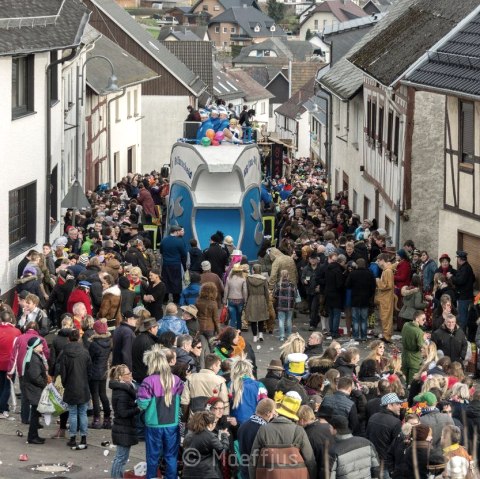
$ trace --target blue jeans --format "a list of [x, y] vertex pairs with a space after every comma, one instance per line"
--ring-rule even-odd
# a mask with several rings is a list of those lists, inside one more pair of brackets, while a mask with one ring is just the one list
[[473, 301], [469, 300], [457, 300], [458, 318], [458, 322], [459, 326], [464, 330], [462, 331], [466, 331], [467, 326], [468, 322], [468, 312], [469, 308]]
[[68, 405], [69, 415], [69, 431], [70, 437], [75, 437], [79, 426], [81, 436], [87, 436], [88, 421], [87, 416], [88, 402], [76, 405]]
[[368, 314], [368, 307], [364, 308], [352, 307], [352, 334], [354, 339], [363, 339], [363, 340], [367, 338]]
[[180, 439], [179, 426], [167, 427], [153, 427], [145, 426], [146, 455], [147, 469], [147, 479], [157, 478], [158, 465], [162, 457], [166, 466], [164, 479], [177, 479], [177, 461]]
[[116, 450], [116, 454], [112, 463], [111, 473], [111, 477], [117, 479], [123, 479], [124, 475], [124, 469], [129, 457], [130, 450], [130, 446], [123, 446], [117, 445]]
[[340, 322], [341, 314], [341, 309], [339, 308], [331, 308], [330, 306], [329, 311], [329, 323], [330, 333], [334, 336], [338, 336], [338, 331]]
[[10, 381], [7, 377], [7, 371], [0, 371], [0, 413], [9, 411], [9, 407], [8, 403], [10, 396], [11, 389], [11, 385]]
[[286, 328], [286, 336], [290, 336], [292, 331], [292, 324], [293, 310], [289, 310], [291, 311], [278, 311], [278, 315], [279, 327], [280, 338], [285, 338], [285, 326]]
[[228, 308], [230, 320], [228, 324], [236, 329], [241, 329], [242, 324], [241, 323], [242, 312], [244, 307], [244, 302], [239, 303], [228, 300]]

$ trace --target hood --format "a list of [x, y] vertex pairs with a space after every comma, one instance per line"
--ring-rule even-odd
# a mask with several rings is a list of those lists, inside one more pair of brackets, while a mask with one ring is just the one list
[[115, 296], [121, 296], [121, 292], [119, 287], [118, 285], [114, 285], [110, 287], [103, 291], [103, 295], [110, 294], [114, 295]]
[[252, 285], [255, 286], [261, 286], [266, 280], [264, 276], [262, 275], [254, 274], [249, 276], [247, 281]]
[[69, 328], [63, 328], [58, 331], [57, 335], [63, 337], [68, 337], [70, 332], [73, 329]]
[[276, 259], [284, 255], [280, 250], [274, 247], [272, 248], [270, 248], [269, 252], [270, 258], [272, 261], [272, 262]]
[[131, 396], [135, 397], [136, 394], [134, 386], [121, 381], [111, 380], [109, 383], [109, 388], [113, 390], [123, 390], [129, 392]]
[[30, 275], [32, 276], [27, 276], [14, 280], [14, 283], [15, 285], [24, 284], [38, 279], [36, 275]]
[[97, 344], [103, 348], [111, 348], [111, 337], [110, 333], [100, 335], [95, 333], [88, 338], [91, 342], [95, 341], [96, 343]]
[[355, 366], [352, 364], [346, 362], [344, 358], [340, 356], [340, 357], [337, 358], [335, 362], [335, 367], [347, 367], [353, 370], [354, 370]]
[[82, 343], [80, 342], [69, 342], [64, 346], [63, 350], [63, 354], [68, 357], [74, 359], [74, 358], [78, 358], [83, 355], [86, 351], [86, 350]]

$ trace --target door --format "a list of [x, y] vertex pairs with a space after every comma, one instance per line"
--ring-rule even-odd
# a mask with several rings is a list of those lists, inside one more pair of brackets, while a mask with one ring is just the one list
[[468, 261], [472, 267], [473, 270], [476, 277], [475, 289], [478, 289], [480, 285], [480, 236], [470, 234], [459, 231], [458, 234], [458, 249], [468, 252]]

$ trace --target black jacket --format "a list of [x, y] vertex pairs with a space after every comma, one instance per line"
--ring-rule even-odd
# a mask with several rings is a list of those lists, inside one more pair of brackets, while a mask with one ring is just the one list
[[325, 303], [328, 308], [342, 308], [343, 304], [344, 290], [344, 271], [341, 265], [336, 262], [328, 264], [325, 276]]
[[109, 386], [112, 391], [112, 408], [114, 412], [114, 418], [112, 428], [112, 440], [114, 445], [127, 447], [138, 444], [136, 422], [136, 414], [140, 411], [136, 404], [136, 392], [133, 386], [124, 382], [114, 381], [110, 381]]
[[26, 398], [31, 405], [37, 406], [38, 404], [43, 390], [47, 384], [47, 373], [45, 365], [42, 358], [35, 352], [33, 352], [30, 362], [26, 364], [25, 371], [23, 378]]
[[280, 391], [286, 394], [290, 391], [294, 391], [298, 393], [302, 400], [302, 405], [308, 405], [308, 396], [304, 388], [296, 378], [286, 375], [281, 378], [276, 387], [276, 391]]
[[91, 283], [90, 294], [92, 306], [96, 312], [99, 309], [103, 298], [103, 290], [100, 279], [99, 274], [102, 270], [96, 266], [87, 266], [85, 270], [79, 276], [79, 278], [84, 278]]
[[436, 345], [438, 350], [442, 350], [445, 356], [449, 356], [452, 362], [457, 361], [462, 363], [467, 352], [468, 344], [463, 330], [456, 325], [453, 331], [447, 330], [443, 324], [440, 328], [433, 332], [432, 336], [432, 340]]
[[201, 273], [202, 271], [201, 267], [201, 263], [203, 260], [203, 252], [197, 247], [193, 247], [189, 250], [190, 264], [190, 271]]
[[353, 364], [347, 363], [342, 356], [338, 356], [335, 362], [333, 367], [339, 371], [341, 377], [351, 377], [355, 374], [355, 370], [356, 366]]
[[91, 368], [92, 362], [89, 354], [81, 342], [69, 342], [64, 348], [59, 358], [60, 372], [61, 377], [64, 388], [64, 393], [63, 400], [70, 405], [77, 405], [87, 403], [90, 399], [89, 381], [91, 373]]
[[211, 265], [211, 271], [216, 274], [222, 279], [225, 272], [225, 269], [228, 263], [228, 254], [224, 248], [220, 244], [216, 243], [212, 243], [203, 253], [204, 260], [209, 261]]
[[468, 450], [473, 454], [473, 446], [474, 436], [476, 436], [477, 445], [477, 449], [476, 456], [479, 457], [480, 451], [480, 441], [477, 439], [480, 435], [480, 400], [472, 400], [469, 404], [466, 409], [466, 415], [469, 426], [468, 429]]
[[140, 384], [147, 376], [147, 372], [148, 368], [143, 362], [143, 356], [144, 352], [148, 351], [153, 345], [159, 343], [159, 339], [149, 331], [140, 333], [133, 342], [132, 351], [132, 368], [133, 378], [136, 382]]
[[346, 280], [346, 288], [352, 290], [351, 297], [351, 307], [366, 308], [371, 304], [375, 293], [376, 285], [375, 278], [370, 270], [365, 268], [359, 268], [351, 271]]
[[329, 264], [326, 260], [324, 263], [318, 265], [315, 271], [315, 283], [317, 287], [318, 285], [321, 294], [325, 294], [326, 276], [326, 272]]
[[112, 366], [123, 364], [127, 365], [131, 371], [132, 368], [132, 352], [133, 342], [135, 338], [135, 327], [130, 326], [127, 322], [122, 322], [115, 330], [113, 336], [112, 362]]
[[220, 453], [229, 449], [229, 439], [226, 434], [222, 434], [220, 439], [211, 431], [206, 430], [199, 433], [195, 433], [189, 432], [186, 436], [183, 443], [184, 457], [190, 459], [184, 463], [182, 478], [220, 479], [223, 477], [218, 456]]
[[96, 381], [105, 380], [107, 377], [108, 365], [108, 361], [112, 347], [112, 341], [110, 335], [99, 335], [95, 334], [90, 337], [89, 352], [92, 362], [91, 375], [90, 380]]
[[329, 424], [316, 421], [303, 427], [307, 435], [313, 450], [317, 465], [317, 479], [325, 479], [325, 466], [326, 460], [329, 460], [330, 455], [330, 451], [334, 443], [334, 437], [332, 436]]
[[50, 348], [49, 367], [49, 373], [53, 376], [60, 373], [55, 369], [59, 356], [66, 344], [68, 344], [68, 336], [71, 330], [70, 328], [64, 328], [59, 330], [53, 340]]
[[267, 390], [268, 396], [270, 399], [274, 399], [275, 391], [277, 390], [277, 386], [279, 382], [282, 377], [282, 372], [278, 371], [268, 371], [265, 377], [259, 380], [264, 385]]
[[376, 449], [380, 459], [386, 461], [388, 456], [388, 451], [390, 446], [401, 430], [401, 422], [398, 416], [394, 415], [391, 411], [383, 407], [382, 410], [370, 417], [366, 431], [366, 437], [372, 442]]
[[152, 317], [158, 320], [163, 319], [163, 303], [166, 292], [166, 288], [165, 283], [161, 282], [155, 286], [149, 285], [144, 293], [147, 295], [151, 295], [155, 298], [153, 302], [145, 302], [144, 305], [149, 312]]
[[67, 304], [68, 298], [75, 286], [75, 279], [71, 279], [61, 284], [57, 283], [54, 287], [49, 296], [46, 306], [47, 312], [53, 304], [62, 312], [60, 313], [65, 313], [67, 309]]
[[351, 398], [347, 396], [347, 394], [342, 391], [337, 391], [332, 394], [326, 394], [320, 407], [320, 412], [324, 412], [330, 413], [334, 410], [334, 414], [342, 416], [348, 419], [349, 423], [349, 429], [355, 434], [359, 433], [360, 426], [357, 411], [355, 404]]
[[125, 261], [129, 263], [133, 266], [136, 266], [140, 268], [143, 276], [148, 277], [148, 268], [147, 263], [145, 257], [141, 251], [137, 247], [133, 246], [126, 251], [125, 256]]
[[323, 353], [323, 348], [322, 344], [317, 344], [313, 345], [307, 345], [304, 352], [308, 357], [309, 358], [317, 356], [321, 356]]
[[473, 291], [474, 287], [475, 277], [473, 270], [471, 266], [468, 262], [466, 262], [459, 267], [456, 274], [452, 278], [452, 282], [456, 287], [458, 295], [457, 300], [473, 300]]

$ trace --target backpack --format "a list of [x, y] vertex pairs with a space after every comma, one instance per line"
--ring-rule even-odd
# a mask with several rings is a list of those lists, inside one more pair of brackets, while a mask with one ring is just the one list
[[302, 456], [299, 447], [293, 444], [296, 430], [300, 426], [296, 426], [293, 430], [292, 438], [289, 445], [280, 445], [261, 448], [257, 461], [256, 472], [256, 479], [309, 479], [308, 469]]

